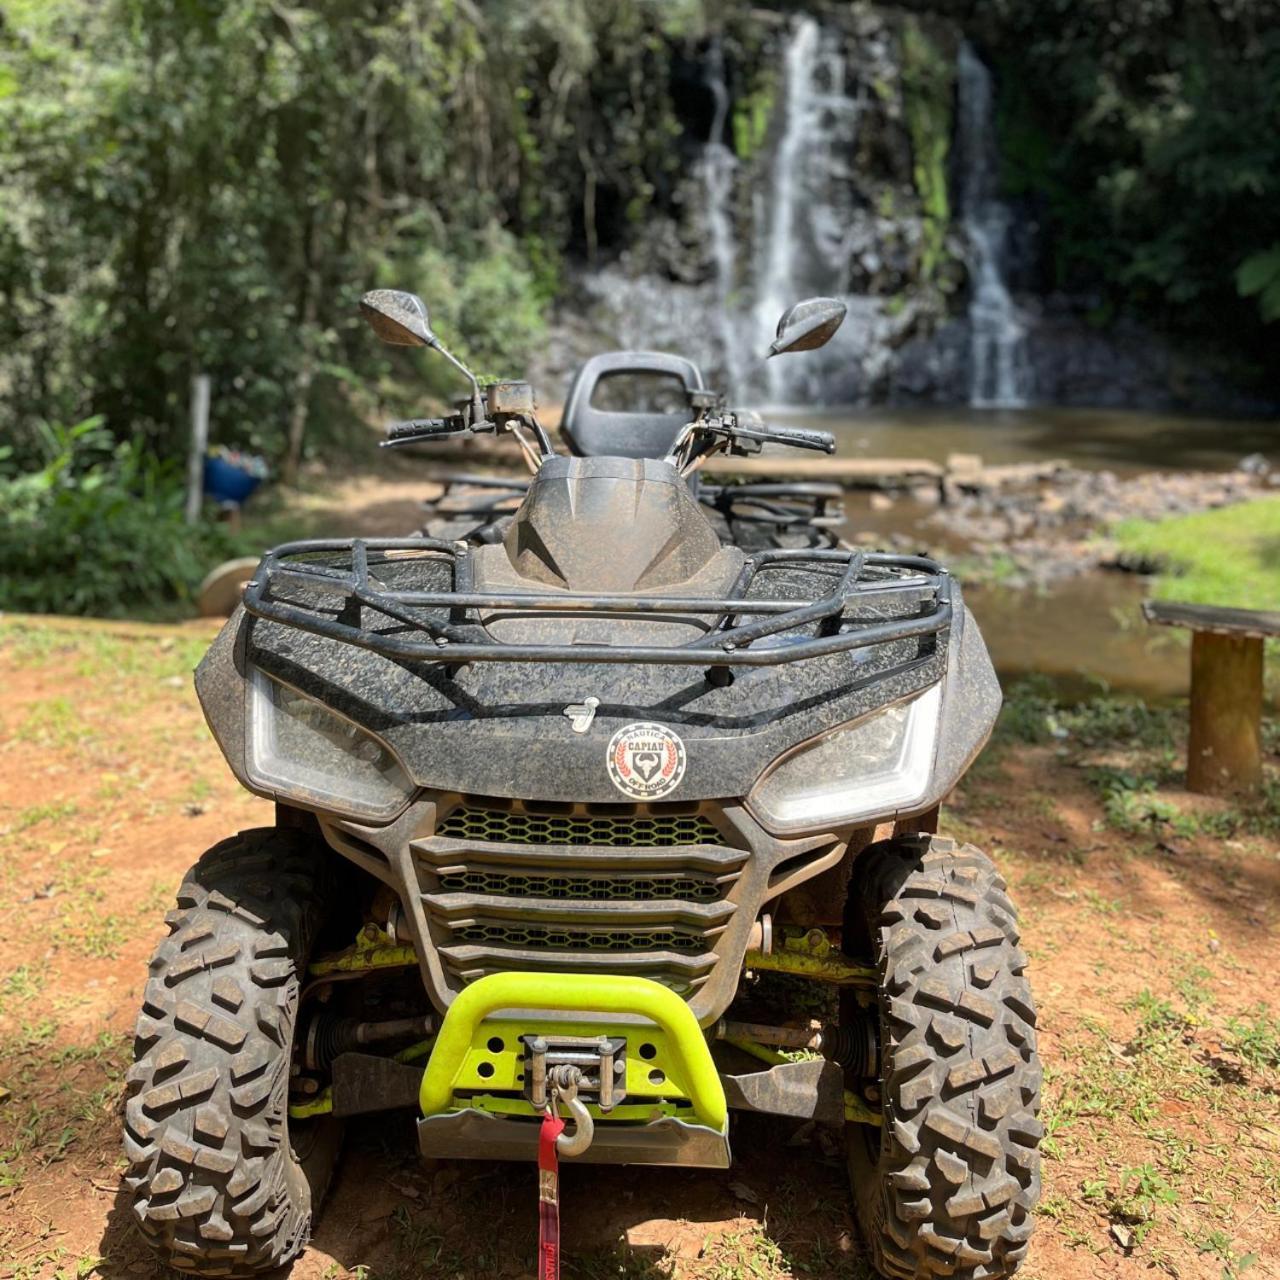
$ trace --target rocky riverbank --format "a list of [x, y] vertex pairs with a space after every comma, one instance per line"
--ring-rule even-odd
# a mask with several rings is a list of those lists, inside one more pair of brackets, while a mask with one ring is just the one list
[[968, 581], [997, 578], [1008, 586], [1040, 586], [1098, 568], [1151, 573], [1157, 566], [1128, 558], [1108, 535], [1122, 520], [1155, 520], [1230, 505], [1280, 491], [1280, 474], [1259, 457], [1246, 458], [1234, 471], [1151, 472], [1124, 478], [1110, 471], [1091, 471], [1056, 463], [986, 468], [977, 457], [952, 455], [939, 497], [919, 493], [914, 500], [937, 503], [936, 509], [916, 525], [919, 530], [936, 533], [939, 542], [964, 548]]

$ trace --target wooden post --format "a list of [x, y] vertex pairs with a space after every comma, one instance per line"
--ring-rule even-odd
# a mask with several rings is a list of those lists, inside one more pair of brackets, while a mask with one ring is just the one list
[[208, 438], [210, 399], [210, 379], [208, 375], [198, 374], [192, 378], [190, 406], [192, 424], [188, 462], [187, 495], [185, 515], [188, 525], [194, 525], [199, 518], [203, 493], [203, 464]]
[[1191, 656], [1190, 722], [1187, 785], [1191, 792], [1225, 794], [1256, 789], [1261, 781], [1261, 721], [1264, 643], [1260, 636], [1228, 635], [1204, 631], [1193, 633]]

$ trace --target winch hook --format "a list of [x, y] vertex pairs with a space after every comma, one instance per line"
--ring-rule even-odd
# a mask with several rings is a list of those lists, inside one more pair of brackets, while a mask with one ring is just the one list
[[586, 1152], [594, 1139], [594, 1122], [586, 1105], [578, 1096], [578, 1087], [582, 1077], [580, 1068], [572, 1064], [559, 1064], [548, 1071], [548, 1109], [553, 1115], [559, 1102], [563, 1102], [574, 1125], [573, 1133], [562, 1132], [555, 1141], [558, 1154], [564, 1157], [574, 1157]]

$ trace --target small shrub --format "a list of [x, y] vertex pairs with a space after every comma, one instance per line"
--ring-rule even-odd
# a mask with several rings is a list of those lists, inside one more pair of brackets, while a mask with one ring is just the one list
[[1129, 748], [1170, 750], [1177, 739], [1184, 714], [1180, 708], [1169, 705], [1151, 705], [1131, 696], [1113, 694], [1103, 685], [1094, 695], [1075, 702], [1064, 700], [1052, 681], [1042, 676], [1031, 676], [1013, 683], [1006, 691], [1000, 731], [1019, 741], [1035, 744], [1057, 739], [1067, 741], [1082, 748], [1121, 744]]
[[1280, 1068], [1280, 1018], [1272, 1017], [1266, 1007], [1259, 1007], [1251, 1017], [1229, 1019], [1227, 1026], [1229, 1047], [1256, 1068]]
[[37, 470], [18, 472], [8, 449], [0, 450], [0, 610], [115, 616], [138, 613], [189, 599], [206, 571], [217, 561], [234, 553], [234, 542], [222, 529], [184, 524], [184, 487], [177, 465], [160, 460], [138, 441], [116, 443], [99, 418], [91, 418], [73, 427], [43, 427], [40, 431], [44, 465]]

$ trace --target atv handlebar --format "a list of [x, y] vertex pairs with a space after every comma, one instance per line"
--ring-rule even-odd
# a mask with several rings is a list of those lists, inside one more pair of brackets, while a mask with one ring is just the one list
[[832, 454], [836, 451], [836, 442], [831, 432], [803, 428], [776, 426], [764, 426], [760, 428], [739, 428], [736, 434], [744, 435], [748, 438]]
[[454, 433], [459, 429], [459, 424], [447, 418], [427, 418], [407, 420], [389, 423], [386, 428], [386, 438], [388, 442], [394, 442]]
[[711, 454], [723, 451], [736, 456], [759, 454], [764, 443], [772, 443], [812, 450], [830, 454], [835, 452], [836, 444], [832, 433], [802, 428], [767, 425], [754, 411], [742, 410], [701, 417], [688, 424], [676, 438], [668, 457], [683, 473]]

